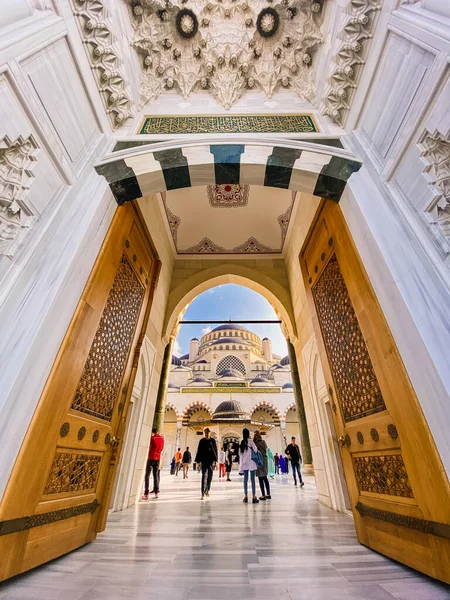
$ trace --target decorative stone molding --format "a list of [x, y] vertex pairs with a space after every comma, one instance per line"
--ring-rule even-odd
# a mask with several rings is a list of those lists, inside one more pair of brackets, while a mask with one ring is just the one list
[[268, 8], [266, 0], [209, 0], [190, 0], [188, 10], [184, 5], [186, 0], [125, 0], [129, 5], [134, 31], [131, 43], [139, 55], [142, 67], [141, 86], [141, 104], [152, 102], [166, 90], [176, 89], [186, 100], [192, 92], [205, 90], [212, 94], [223, 107], [229, 109], [247, 89], [260, 89], [270, 98], [279, 88], [291, 88], [303, 99], [312, 100], [315, 92], [312, 63], [315, 50], [322, 42], [322, 0], [282, 0]]
[[205, 254], [214, 253], [224, 253], [226, 252], [225, 248], [221, 247], [217, 245], [211, 240], [209, 238], [205, 237], [197, 244], [186, 249], [187, 250], [179, 251], [182, 253], [207, 253]]
[[91, 67], [95, 71], [98, 89], [103, 99], [106, 110], [110, 118], [113, 129], [117, 129], [129, 118], [133, 116], [132, 107], [132, 101], [128, 92], [126, 81], [120, 69], [120, 60], [114, 45], [114, 37], [107, 17], [106, 0], [72, 0], [73, 8], [73, 14], [77, 17], [83, 42], [86, 46], [86, 50]]
[[254, 237], [250, 237], [242, 244], [233, 248], [232, 251], [234, 253], [272, 253], [277, 251], [262, 244]]
[[250, 411], [249, 411], [251, 416], [252, 415], [259, 409], [268, 409], [272, 411], [275, 415], [277, 418], [281, 418], [282, 415], [279, 409], [272, 403], [266, 400], [264, 400], [256, 403]]
[[285, 409], [282, 414], [282, 417], [285, 421], [287, 413], [291, 410], [291, 409], [296, 410], [296, 404], [295, 402], [291, 402]]
[[19, 137], [13, 142], [6, 135], [0, 142], [0, 254], [11, 256], [14, 242], [20, 230], [29, 226], [33, 214], [25, 198], [34, 179], [32, 171], [36, 162], [36, 155], [39, 150], [39, 146], [32, 135], [27, 138]]
[[419, 142], [422, 151], [421, 155], [425, 165], [423, 172], [428, 181], [428, 184], [433, 193], [433, 198], [431, 203], [426, 207], [425, 211], [430, 223], [436, 226], [449, 243], [450, 241], [450, 133], [445, 137], [438, 132], [432, 134], [426, 130]]
[[334, 58], [335, 67], [330, 78], [330, 85], [326, 93], [324, 101], [323, 114], [327, 115], [340, 126], [344, 125], [357, 86], [368, 49], [375, 27], [378, 13], [382, 7], [383, 0], [350, 0], [347, 10], [350, 14], [339, 37], [341, 41], [338, 52]]

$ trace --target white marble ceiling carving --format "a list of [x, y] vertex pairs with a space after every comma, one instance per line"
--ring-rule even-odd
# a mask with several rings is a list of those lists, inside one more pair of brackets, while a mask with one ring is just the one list
[[125, 0], [129, 5], [134, 31], [131, 43], [138, 53], [142, 67], [140, 96], [142, 104], [153, 101], [167, 90], [176, 89], [186, 100], [193, 91], [206, 90], [227, 110], [249, 89], [261, 90], [270, 99], [279, 88], [289, 88], [295, 91], [301, 99], [313, 101], [315, 94], [313, 58], [315, 50], [323, 42], [322, 27], [322, 0], [282, 0], [278, 3], [267, 0]]
[[201, 255], [208, 254], [281, 254], [286, 236], [296, 193], [289, 190], [276, 190], [259, 186], [245, 186], [233, 185], [233, 197], [241, 197], [245, 194], [245, 204], [236, 205], [232, 198], [230, 203], [220, 201], [220, 206], [211, 202], [212, 186], [202, 186], [166, 192], [161, 194], [169, 231], [172, 237], [177, 254]]

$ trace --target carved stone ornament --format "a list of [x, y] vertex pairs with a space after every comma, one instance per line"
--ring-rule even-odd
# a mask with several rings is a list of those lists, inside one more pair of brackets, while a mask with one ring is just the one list
[[314, 72], [311, 66], [316, 48], [323, 43], [321, 3], [308, 0], [292, 0], [288, 3], [283, 0], [268, 7], [266, 0], [209, 0], [190, 0], [188, 10], [184, 5], [185, 0], [125, 0], [129, 5], [134, 31], [131, 44], [139, 55], [142, 67], [141, 84], [141, 104], [152, 102], [167, 89], [176, 89], [186, 100], [192, 92], [204, 90], [212, 94], [221, 105], [228, 109], [249, 89], [262, 90], [270, 99], [279, 88], [291, 88], [303, 99], [312, 101], [315, 95]]
[[369, 45], [374, 32], [378, 13], [382, 9], [383, 0], [350, 0], [347, 11], [350, 16], [346, 21], [344, 27], [339, 36], [341, 41], [338, 51], [333, 60], [334, 66], [329, 82], [329, 87], [325, 95], [323, 113], [328, 116], [340, 126], [344, 125], [347, 114], [350, 109], [352, 99], [360, 77], [363, 65], [368, 52]]
[[110, 118], [113, 129], [117, 129], [129, 118], [133, 116], [132, 107], [132, 101], [129, 94], [126, 81], [120, 69], [120, 60], [114, 42], [111, 26], [107, 17], [106, 0], [71, 0], [74, 8], [73, 13], [76, 17], [80, 26], [81, 36], [83, 40], [91, 67], [96, 74], [97, 85], [104, 102], [106, 111]]
[[426, 215], [431, 224], [438, 228], [439, 232], [450, 242], [450, 134], [445, 137], [438, 132], [432, 134], [426, 130], [419, 143], [422, 150], [421, 155], [425, 163], [424, 174], [433, 193], [433, 200], [425, 209]]
[[29, 206], [25, 200], [34, 178], [32, 171], [36, 163], [36, 157], [39, 147], [32, 135], [26, 138], [20, 136], [13, 142], [7, 135], [0, 140], [0, 255], [12, 256], [14, 248], [14, 242], [20, 230], [29, 226], [33, 215]]

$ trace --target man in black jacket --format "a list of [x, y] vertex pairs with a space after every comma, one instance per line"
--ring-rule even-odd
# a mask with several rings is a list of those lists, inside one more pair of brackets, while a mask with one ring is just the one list
[[201, 463], [202, 474], [201, 485], [202, 493], [201, 498], [203, 499], [205, 495], [209, 497], [210, 488], [213, 475], [213, 467], [216, 462], [217, 464], [218, 454], [217, 445], [215, 439], [211, 438], [209, 428], [205, 428], [204, 432], [204, 436], [199, 442], [195, 460], [196, 463]]
[[291, 442], [286, 449], [285, 453], [291, 461], [292, 468], [294, 480], [294, 485], [297, 486], [296, 472], [298, 474], [299, 482], [301, 487], [303, 487], [304, 483], [301, 475], [300, 464], [302, 460], [299, 447], [296, 443], [296, 438], [292, 436]]
[[183, 479], [188, 478], [188, 473], [189, 467], [192, 461], [192, 457], [188, 446], [183, 454], [182, 460], [183, 472]]

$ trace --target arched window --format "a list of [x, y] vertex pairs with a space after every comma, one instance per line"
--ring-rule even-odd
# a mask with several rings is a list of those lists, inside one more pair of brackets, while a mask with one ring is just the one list
[[221, 360], [218, 364], [216, 368], [216, 374], [218, 374], [225, 369], [233, 369], [238, 371], [244, 375], [246, 374], [244, 363], [237, 357], [232, 355], [228, 355]]
[[226, 345], [226, 350], [229, 350], [229, 345]]
[[236, 346], [234, 345], [232, 345], [232, 350], [236, 350]]
[[242, 350], [242, 345], [239, 345], [239, 350]]

